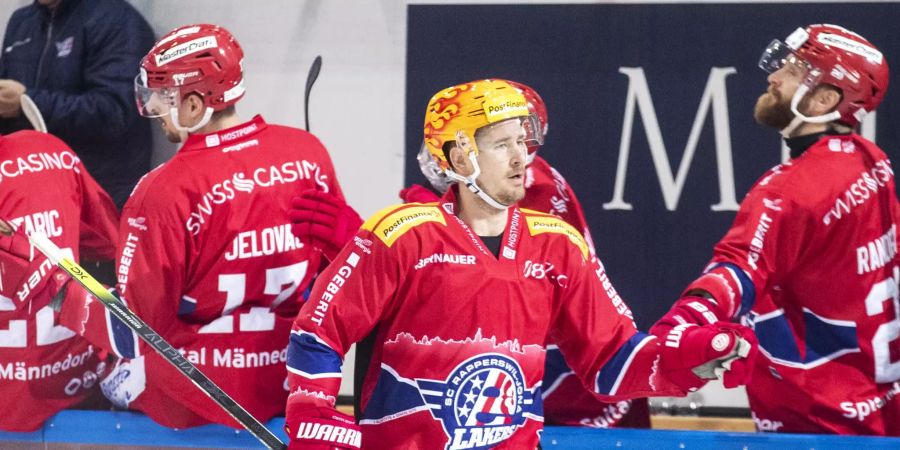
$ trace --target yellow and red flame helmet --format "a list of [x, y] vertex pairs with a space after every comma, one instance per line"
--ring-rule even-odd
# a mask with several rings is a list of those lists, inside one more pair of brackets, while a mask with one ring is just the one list
[[536, 115], [529, 111], [528, 102], [520, 90], [504, 80], [486, 79], [466, 83], [443, 89], [432, 97], [427, 108], [424, 126], [424, 143], [427, 149], [442, 171], [449, 171], [449, 166], [443, 150], [445, 143], [452, 141], [466, 141], [469, 145], [463, 146], [467, 152], [477, 155], [478, 151], [475, 141], [475, 131], [482, 127], [513, 118], [520, 118], [526, 133], [526, 142], [536, 141], [541, 144], [542, 137]]

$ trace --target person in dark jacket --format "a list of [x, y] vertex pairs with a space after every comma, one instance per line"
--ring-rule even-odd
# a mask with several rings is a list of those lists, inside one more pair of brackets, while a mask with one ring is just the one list
[[0, 135], [30, 127], [21, 109], [21, 96], [24, 92], [33, 100], [45, 119], [48, 132], [62, 139], [74, 149], [90, 173], [111, 196], [119, 208], [124, 204], [135, 184], [150, 168], [152, 141], [149, 121], [140, 120], [134, 105], [133, 84], [141, 57], [149, 51], [155, 40], [149, 24], [131, 5], [122, 0], [37, 0], [30, 5], [16, 10], [7, 24], [0, 61]]

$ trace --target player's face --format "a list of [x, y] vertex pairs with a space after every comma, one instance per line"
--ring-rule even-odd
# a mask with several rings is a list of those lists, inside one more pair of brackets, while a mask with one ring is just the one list
[[[171, 114], [169, 112], [157, 117], [168, 141], [175, 143], [185, 142], [187, 136], [187, 132], [178, 130], [174, 125]], [[182, 126], [190, 127], [198, 121], [194, 120], [196, 105], [192, 108], [190, 102], [189, 97], [184, 99], [178, 107], [178, 116]], [[164, 110], [168, 111], [168, 108]]]
[[480, 187], [492, 198], [505, 205], [510, 205], [525, 197], [524, 179], [526, 151], [525, 138], [526, 134], [519, 119], [510, 119], [481, 128], [475, 134], [476, 143], [479, 151], [477, 159], [481, 172], [477, 180]]
[[807, 75], [808, 67], [805, 62], [795, 57], [791, 56], [780, 69], [770, 74], [768, 78], [768, 90], [760, 96], [755, 106], [754, 115], [757, 122], [763, 125], [778, 129], [782, 129], [788, 126], [795, 116], [789, 108], [794, 94]]
[[171, 115], [167, 114], [156, 118], [159, 122], [161, 127], [165, 134], [168, 141], [172, 143], [178, 143], [183, 142], [184, 138], [185, 138], [184, 133], [174, 127]]

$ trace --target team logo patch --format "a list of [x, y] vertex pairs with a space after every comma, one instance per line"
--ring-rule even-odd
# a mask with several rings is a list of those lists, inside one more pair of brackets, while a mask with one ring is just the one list
[[450, 439], [445, 449], [485, 449], [492, 448], [509, 438], [524, 423], [526, 418], [535, 406], [533, 389], [527, 390], [521, 367], [515, 360], [501, 354], [489, 353], [473, 357], [459, 364], [444, 381], [417, 379], [417, 384], [423, 399], [436, 419], [440, 420]]
[[57, 57], [60, 58], [65, 57], [70, 55], [73, 49], [74, 40], [74, 36], [70, 36], [60, 41], [55, 42], [57, 53]]

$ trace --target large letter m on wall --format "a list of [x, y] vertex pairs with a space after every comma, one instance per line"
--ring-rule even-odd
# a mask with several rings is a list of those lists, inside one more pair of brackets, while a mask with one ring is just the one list
[[604, 209], [632, 210], [633, 206], [623, 200], [636, 104], [640, 112], [655, 169], [667, 209], [671, 211], [676, 210], [689, 168], [695, 154], [701, 130], [712, 104], [714, 132], [720, 196], [720, 202], [711, 206], [712, 211], [734, 211], [738, 209], [735, 192], [726, 85], [726, 77], [737, 72], [734, 67], [712, 68], [693, 123], [677, 173], [673, 175], [643, 68], [622, 67], [618, 71], [627, 76], [629, 80], [613, 197], [610, 202], [602, 204]]

